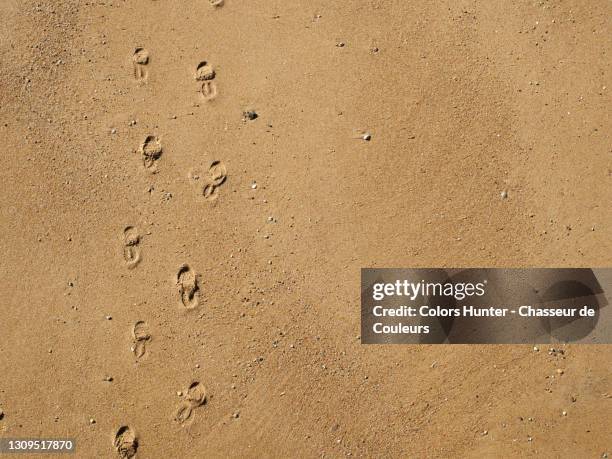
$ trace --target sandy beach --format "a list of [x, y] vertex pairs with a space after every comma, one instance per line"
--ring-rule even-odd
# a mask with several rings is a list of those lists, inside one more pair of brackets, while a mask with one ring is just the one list
[[612, 454], [610, 431], [612, 346], [608, 345], [363, 345], [360, 341], [360, 268], [370, 267], [608, 267], [612, 265], [612, 2], [601, 0], [483, 1], [323, 0], [102, 0], [0, 1], [0, 137], [3, 141], [0, 212], [0, 438], [73, 438], [78, 458], [483, 457], [602, 458]]

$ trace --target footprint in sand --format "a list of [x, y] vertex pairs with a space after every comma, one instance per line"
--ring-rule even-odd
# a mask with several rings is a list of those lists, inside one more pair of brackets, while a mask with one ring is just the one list
[[139, 47], [135, 49], [132, 57], [134, 70], [134, 76], [137, 81], [146, 81], [148, 75], [147, 66], [149, 62], [149, 54], [147, 50]]
[[193, 381], [190, 385], [186, 392], [185, 398], [190, 404], [194, 408], [204, 405], [207, 401], [207, 395], [206, 388], [198, 381]]
[[216, 73], [212, 66], [205, 61], [201, 61], [198, 65], [196, 69], [195, 76], [196, 81], [201, 82], [200, 92], [204, 99], [208, 101], [211, 101], [217, 97], [218, 92], [217, 87], [215, 81]]
[[137, 229], [131, 226], [127, 226], [123, 232], [123, 256], [128, 269], [132, 269], [137, 266], [141, 259], [140, 248], [140, 236]]
[[134, 430], [128, 426], [121, 426], [116, 433], [113, 440], [113, 445], [118, 454], [119, 457], [123, 459], [132, 459], [136, 454], [138, 446], [138, 438]]
[[210, 201], [215, 201], [218, 197], [218, 187], [226, 181], [227, 177], [227, 169], [224, 163], [220, 161], [213, 161], [206, 174], [202, 174], [194, 168], [189, 174], [189, 177], [194, 183], [200, 180], [203, 180], [202, 193], [205, 200]]
[[138, 321], [133, 325], [132, 331], [133, 343], [131, 349], [136, 358], [139, 359], [145, 355], [147, 343], [151, 340], [151, 334], [150, 336], [148, 325], [143, 321]]
[[180, 402], [176, 409], [173, 417], [174, 421], [178, 423], [183, 426], [187, 424], [191, 420], [193, 419], [193, 409], [191, 405], [187, 402]]
[[157, 165], [158, 161], [162, 154], [162, 147], [161, 142], [159, 138], [153, 135], [148, 135], [144, 140], [140, 146], [138, 151], [142, 156], [143, 164], [146, 170], [152, 173], [157, 173]]
[[185, 264], [183, 264], [179, 269], [176, 278], [176, 282], [179, 292], [182, 306], [186, 309], [193, 309], [197, 307], [199, 303], [199, 281], [198, 276], [195, 271]]
[[193, 381], [184, 393], [185, 400], [178, 405], [175, 411], [174, 420], [180, 424], [184, 425], [193, 419], [193, 410], [207, 403], [207, 393], [205, 388], [199, 381]]

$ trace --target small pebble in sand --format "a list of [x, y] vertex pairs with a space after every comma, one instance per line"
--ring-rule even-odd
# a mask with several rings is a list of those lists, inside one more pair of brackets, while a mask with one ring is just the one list
[[533, 349], [534, 352], [539, 352], [539, 348], [536, 346], [534, 346]]
[[337, 47], [341, 48], [345, 46], [345, 43], [343, 42], [337, 42], [336, 44], [336, 48]]
[[240, 415], [240, 413], [241, 412], [237, 411], [233, 413], [232, 416], [234, 419], [238, 419]]
[[177, 391], [176, 395], [180, 397], [184, 394], [183, 393], [182, 391]]
[[96, 423], [95, 419], [91, 418], [90, 417], [89, 422], [90, 424], [94, 424]]
[[109, 321], [112, 320], [112, 316], [108, 315], [104, 317], [106, 318], [105, 319]]
[[116, 128], [112, 128], [110, 132], [112, 133], [110, 134], [116, 134], [117, 132]]
[[508, 192], [506, 191], [502, 191], [500, 194], [501, 198], [503, 199], [507, 199], [508, 197]]
[[247, 120], [251, 121], [257, 119], [259, 115], [258, 115], [256, 111], [252, 110], [248, 110], [243, 112], [243, 118], [245, 121]]
[[562, 411], [562, 416], [567, 416], [567, 411]]
[[364, 133], [362, 136], [362, 140], [366, 141], [370, 141], [372, 137], [370, 133]]
[[251, 185], [251, 189], [255, 190], [256, 188], [257, 190], [257, 183], [255, 182], [254, 181]]
[[111, 376], [106, 376], [104, 379], [104, 381], [108, 382], [112, 382], [113, 381], [113, 377]]

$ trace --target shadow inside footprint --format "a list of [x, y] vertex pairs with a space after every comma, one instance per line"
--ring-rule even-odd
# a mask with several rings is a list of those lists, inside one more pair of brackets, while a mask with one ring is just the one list
[[201, 81], [206, 81], [213, 80], [216, 75], [215, 71], [212, 66], [205, 61], [201, 61], [196, 68], [196, 80]]
[[128, 426], [121, 426], [116, 433], [114, 437], [113, 444], [120, 458], [125, 459], [130, 459], [135, 456], [138, 448], [138, 439], [136, 433]]
[[176, 283], [178, 287], [182, 306], [187, 309], [192, 309], [198, 306], [199, 302], [199, 293], [198, 276], [188, 265], [184, 264], [179, 269], [176, 279]]

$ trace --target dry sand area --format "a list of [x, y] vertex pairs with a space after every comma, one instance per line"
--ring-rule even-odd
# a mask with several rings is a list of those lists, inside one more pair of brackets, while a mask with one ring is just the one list
[[601, 458], [611, 454], [612, 347], [567, 345], [549, 352], [548, 346], [370, 346], [359, 344], [361, 267], [445, 267], [611, 266], [612, 180], [612, 3], [607, 0], [345, 0], [228, 0], [215, 6], [210, 0], [0, 1], [0, 136], [2, 140], [0, 220], [0, 437], [75, 437], [78, 458], [333, 457], [528, 457]]

